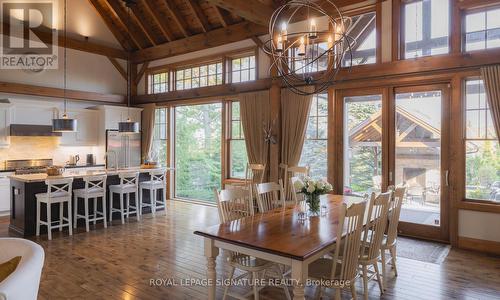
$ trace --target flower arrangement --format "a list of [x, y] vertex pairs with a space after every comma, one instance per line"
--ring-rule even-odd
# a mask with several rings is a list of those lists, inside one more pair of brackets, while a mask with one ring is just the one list
[[327, 193], [332, 191], [332, 185], [322, 179], [316, 180], [309, 177], [305, 177], [301, 180], [294, 181], [294, 187], [297, 193], [300, 193], [304, 194], [306, 203], [308, 204], [310, 212], [314, 214], [319, 214], [320, 208], [320, 200], [319, 196]]

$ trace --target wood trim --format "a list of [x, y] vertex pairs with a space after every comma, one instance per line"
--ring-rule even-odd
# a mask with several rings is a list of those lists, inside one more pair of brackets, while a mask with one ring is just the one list
[[376, 22], [376, 63], [381, 63], [382, 61], [382, 2], [377, 2], [376, 5], [375, 10], [376, 16], [375, 14]]
[[[4, 82], [0, 82], [0, 92], [5, 93], [29, 95], [56, 98], [64, 98], [64, 89], [56, 88], [14, 83]], [[109, 94], [72, 90], [66, 90], [66, 99], [100, 102], [120, 104], [125, 104], [125, 98], [123, 95]]]
[[460, 53], [462, 49], [462, 33], [464, 30], [462, 19], [462, 12], [459, 8], [459, 0], [451, 0], [450, 3], [451, 14], [450, 23], [450, 53]]
[[481, 201], [475, 202], [473, 201], [475, 200], [462, 200], [458, 203], [457, 208], [457, 210], [460, 209], [475, 211], [483, 212], [498, 213], [500, 214], [500, 206], [499, 204], [480, 202]]
[[500, 255], [500, 242], [477, 239], [465, 237], [458, 237], [458, 246], [459, 248], [469, 250], [483, 252], [498, 255]]
[[119, 73], [122, 77], [123, 79], [127, 80], [127, 73], [119, 63], [117, 60], [111, 57], [108, 57], [108, 59]]
[[149, 65], [149, 62], [146, 62], [145, 64], [144, 62], [140, 69], [137, 75], [135, 84], [138, 85], [140, 81], [145, 73]]
[[456, 0], [458, 8], [462, 10], [467, 10], [472, 9], [483, 8], [491, 6], [494, 6], [499, 4], [498, 0], [464, 0], [462, 1]]
[[392, 44], [391, 51], [392, 61], [398, 61], [400, 58], [400, 44], [401, 38], [400, 34], [401, 28], [401, 0], [392, 0]]

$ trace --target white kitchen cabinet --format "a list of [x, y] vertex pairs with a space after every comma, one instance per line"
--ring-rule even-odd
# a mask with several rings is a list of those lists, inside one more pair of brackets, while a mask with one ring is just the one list
[[8, 177], [9, 173], [0, 173], [0, 216], [4, 215], [8, 215], [10, 211], [10, 180]]
[[77, 120], [77, 132], [70, 132], [62, 133], [61, 142], [60, 144], [63, 146], [93, 146], [98, 144], [98, 130], [99, 126], [98, 121], [98, 112], [92, 110], [84, 109], [67, 111], [68, 117], [73, 118]]
[[131, 120], [140, 124], [141, 120], [141, 113], [142, 109], [121, 107], [106, 106], [104, 111], [105, 119], [105, 130], [110, 129], [118, 130], [118, 123], [126, 121], [129, 116]]
[[0, 104], [0, 147], [8, 147], [10, 143], [10, 127], [12, 116], [12, 109], [10, 104]]

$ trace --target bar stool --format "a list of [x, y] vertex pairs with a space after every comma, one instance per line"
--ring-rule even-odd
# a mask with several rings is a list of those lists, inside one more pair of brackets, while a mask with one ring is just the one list
[[[94, 226], [98, 220], [103, 220], [104, 228], [107, 228], [106, 213], [106, 183], [107, 175], [99, 175], [95, 176], [84, 177], [85, 187], [82, 189], [78, 189], [74, 190], [74, 202], [75, 206], [74, 215], [74, 221], [73, 225], [76, 229], [78, 219], [84, 219], [87, 233], [89, 230], [89, 222], [93, 221]], [[84, 209], [84, 215], [78, 214], [78, 205], [79, 199], [83, 199]], [[89, 200], [93, 200], [93, 215], [89, 215]], [[98, 211], [97, 206], [98, 202], [98, 198], [101, 198], [102, 204], [102, 211]]]
[[[151, 210], [154, 216], [157, 208], [164, 208], [166, 212], [166, 169], [159, 169], [157, 170], [153, 170], [149, 172], [150, 177], [151, 177], [149, 181], [144, 181], [139, 184], [140, 212], [142, 215], [142, 207], [151, 207]], [[143, 194], [144, 190], [149, 190], [150, 199], [150, 203], [143, 203]], [[158, 206], [157, 195], [159, 190], [163, 191], [162, 192], [162, 200]]]
[[[43, 225], [47, 226], [48, 236], [48, 240], [52, 240], [52, 229], [57, 228], [62, 231], [63, 227], [68, 227], [70, 237], [72, 234], [72, 210], [71, 199], [73, 178], [66, 178], [62, 179], [48, 179], [44, 182], [47, 186], [47, 193], [40, 193], [36, 194], [36, 210], [37, 208], [36, 215], [37, 220], [36, 223], [36, 236], [40, 236], [40, 226]], [[58, 220], [52, 222], [51, 209], [52, 204], [59, 204], [60, 215]], [[46, 221], [42, 221], [40, 217], [41, 209], [41, 203], [46, 203], [46, 212], [47, 216]], [[67, 203], [67, 218], [64, 217], [64, 203]], [[58, 225], [53, 225], [53, 223], [58, 223]]]
[[[121, 214], [121, 221], [124, 225], [124, 219], [130, 215], [135, 213], [138, 221], [140, 220], [139, 206], [137, 194], [138, 188], [138, 182], [139, 172], [127, 172], [119, 174], [120, 181], [120, 185], [113, 185], [109, 186], [110, 194], [110, 209], [109, 213], [110, 217], [110, 224], [112, 224], [112, 215], [115, 211]], [[115, 193], [120, 195], [120, 203], [119, 208], [113, 208], [113, 196]], [[134, 193], [135, 202], [135, 206], [130, 205], [130, 195]], [[124, 197], [125, 199], [125, 208], [124, 205]], [[131, 211], [130, 208], [135, 209]]]

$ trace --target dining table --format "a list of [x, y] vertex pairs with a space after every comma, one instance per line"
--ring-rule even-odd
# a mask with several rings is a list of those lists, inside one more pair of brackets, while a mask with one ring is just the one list
[[365, 201], [363, 198], [352, 196], [327, 194], [320, 197], [322, 213], [318, 216], [303, 218], [304, 205], [300, 204], [278, 208], [264, 213], [257, 213], [251, 216], [229, 222], [208, 227], [195, 231], [194, 234], [204, 237], [204, 254], [207, 260], [208, 299], [215, 299], [217, 286], [216, 259], [221, 249], [240, 253], [291, 267], [290, 280], [293, 290], [293, 299], [304, 299], [305, 288], [308, 277], [308, 268], [309, 264], [333, 250], [337, 239], [340, 207], [344, 202], [349, 206], [354, 203]]

